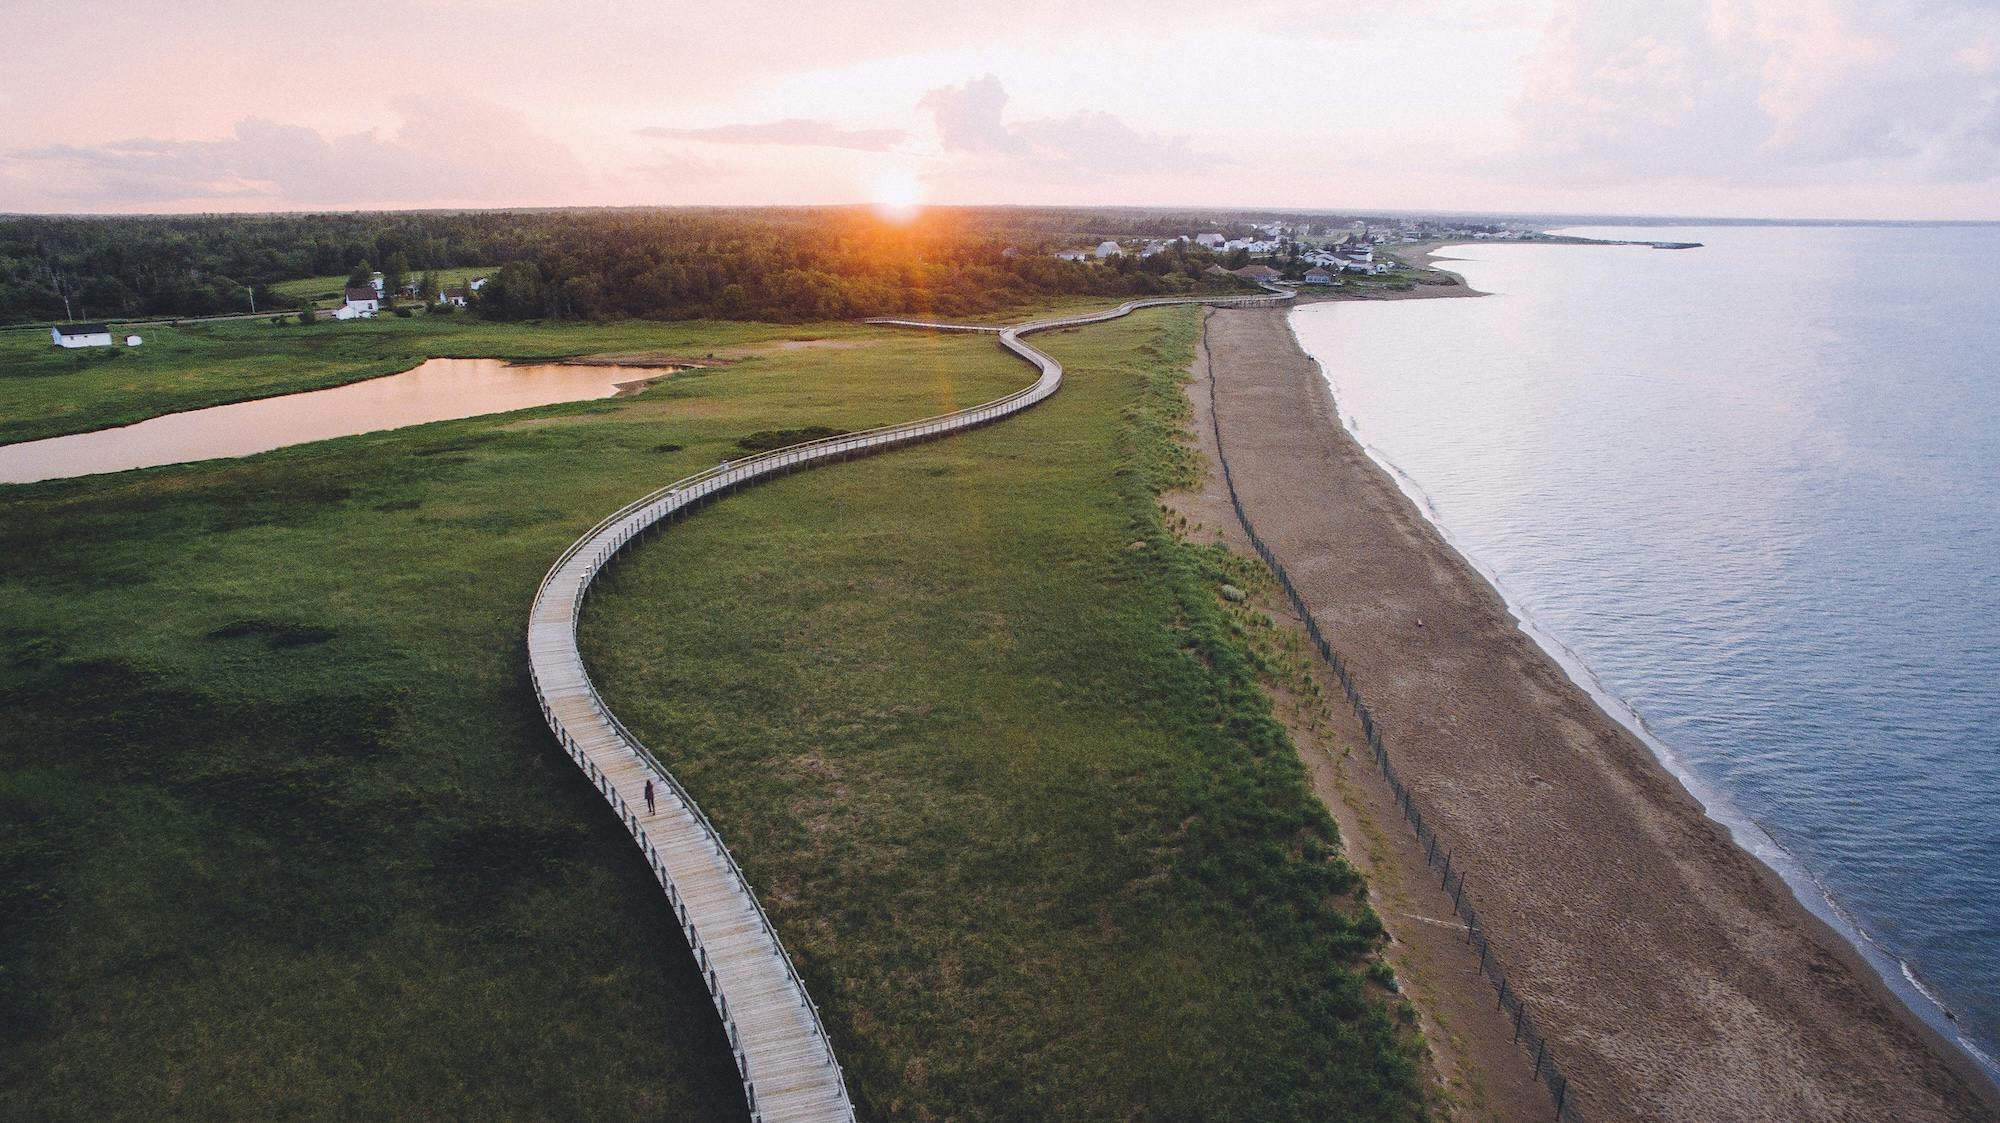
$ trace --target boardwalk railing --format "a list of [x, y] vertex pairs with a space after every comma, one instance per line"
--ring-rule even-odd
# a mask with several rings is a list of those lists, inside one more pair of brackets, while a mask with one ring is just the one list
[[1441, 871], [1441, 885], [1466, 928], [1467, 942], [1479, 951], [1481, 970], [1496, 989], [1498, 1006], [1513, 1022], [1514, 1040], [1534, 1057], [1534, 1076], [1549, 1090], [1558, 1123], [1580, 1123], [1580, 1113], [1570, 1097], [1569, 1081], [1561, 1072], [1517, 991], [1513, 990], [1491, 947], [1486, 933], [1465, 891], [1465, 872], [1453, 864], [1451, 851], [1428, 826], [1408, 788], [1400, 780], [1385, 748], [1382, 733], [1344, 660], [1325, 635], [1282, 563], [1260, 537], [1238, 494], [1226, 454], [1217, 407], [1216, 371], [1204, 332], [1203, 346], [1209, 378], [1210, 414], [1219, 465], [1234, 510], [1254, 549], [1268, 566], [1321, 658], [1330, 666], [1362, 728], [1366, 740], [1399, 806], [1415, 833], [1429, 868]]
[[1035, 332], [1102, 322], [1146, 307], [1181, 304], [1236, 306], [1281, 304], [1295, 299], [1291, 291], [1272, 288], [1266, 296], [1141, 299], [1106, 311], [1038, 320], [1005, 328], [877, 319], [873, 324], [996, 334], [1000, 346], [1038, 368], [1036, 382], [987, 403], [943, 415], [793, 445], [698, 472], [642, 497], [607, 516], [564, 551], [546, 573], [533, 601], [527, 639], [531, 676], [542, 714], [562, 747], [620, 818], [648, 861], [696, 958], [732, 1050], [754, 1123], [829, 1120], [850, 1123], [855, 1113], [822, 1018], [774, 927], [715, 826], [670, 771], [607, 707], [585, 670], [576, 639], [583, 599], [596, 575], [644, 532], [744, 486], [806, 467], [866, 455], [984, 425], [1035, 405], [1060, 389], [1062, 365], [1020, 338]]

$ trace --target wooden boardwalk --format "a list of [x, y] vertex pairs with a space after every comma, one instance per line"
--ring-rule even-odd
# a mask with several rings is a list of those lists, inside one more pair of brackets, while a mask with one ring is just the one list
[[[983, 405], [932, 418], [791, 446], [694, 474], [629, 504], [600, 522], [559, 557], [538, 588], [526, 634], [531, 674], [542, 713], [563, 748], [604, 797], [645, 855], [696, 957], [741, 1074], [753, 1123], [852, 1122], [855, 1113], [825, 1027], [792, 962], [721, 836], [676, 779], [604, 704], [588, 675], [578, 649], [577, 626], [583, 599], [597, 573], [642, 533], [742, 486], [820, 463], [848, 459], [982, 425], [1027, 408], [1057, 392], [1062, 366], [1019, 338], [1029, 333], [1114, 319], [1142, 307], [1173, 304], [1264, 305], [1293, 300], [1288, 291], [1273, 289], [1271, 296], [1210, 299], [1176, 298], [1132, 301], [1107, 311], [999, 327], [879, 319], [870, 323], [997, 335], [1001, 346], [1038, 368], [1034, 384]], [[649, 779], [655, 787], [656, 809], [648, 812], [642, 792]]]

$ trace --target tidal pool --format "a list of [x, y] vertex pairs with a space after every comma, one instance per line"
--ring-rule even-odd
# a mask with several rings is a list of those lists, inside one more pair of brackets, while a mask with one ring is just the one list
[[408, 371], [328, 389], [271, 397], [160, 416], [128, 426], [0, 446], [0, 483], [21, 483], [252, 454], [302, 443], [439, 421], [612, 396], [625, 386], [662, 376], [672, 369], [572, 364], [512, 364], [499, 359], [432, 358]]

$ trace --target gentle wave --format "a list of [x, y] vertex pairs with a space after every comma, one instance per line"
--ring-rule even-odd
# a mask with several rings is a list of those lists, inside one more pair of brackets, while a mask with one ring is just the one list
[[[1451, 251], [1484, 300], [1311, 306], [1294, 314], [1295, 328], [1336, 389], [1341, 421], [1452, 546], [1498, 589], [1525, 632], [1610, 713], [1631, 727], [1739, 844], [1784, 876], [1805, 905], [1849, 939], [1907, 1002], [1989, 1068], [2000, 1040], [2000, 721], [2000, 520], [2000, 398], [1979, 356], [2000, 352], [2000, 231], [1969, 256], [1966, 231], [1763, 230], [1698, 231], [1707, 249], [1683, 252], [1471, 245]], [[1878, 267], [1889, 246], [1907, 270], [1979, 274], [1917, 295]]]

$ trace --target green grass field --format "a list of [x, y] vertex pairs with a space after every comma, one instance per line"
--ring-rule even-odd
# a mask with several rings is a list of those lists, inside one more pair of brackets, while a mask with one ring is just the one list
[[[275, 293], [298, 300], [311, 300], [321, 306], [340, 303], [343, 298], [347, 274], [303, 278], [281, 282], [270, 286]], [[461, 286], [474, 278], [490, 276], [498, 272], [498, 266], [478, 266], [474, 267], [456, 267], [434, 270], [442, 287]], [[412, 281], [419, 279], [424, 271], [414, 271], [409, 275]]]
[[[863, 427], [979, 401], [1024, 383], [1029, 371], [984, 339], [853, 331], [853, 348], [778, 350], [660, 383], [643, 395], [369, 435], [205, 465], [0, 489], [0, 1071], [0, 1118], [279, 1116], [718, 1118], [742, 1113], [734, 1071], [665, 904], [631, 845], [542, 728], [526, 686], [520, 630], [539, 573], [574, 535], [631, 496], [729, 455], [760, 430]], [[1187, 477], [1189, 456], [1171, 442], [1195, 318], [1177, 310], [1045, 339], [1072, 368], [1063, 393], [1020, 418], [955, 439], [787, 478], [731, 498], [640, 548], [589, 603], [585, 645], [616, 706], [681, 772], [726, 833], [808, 976], [867, 1118], [1397, 1119], [1420, 1115], [1413, 1041], [1362, 981], [1379, 933], [1255, 681], [1253, 663], [1214, 589], [1242, 563], [1163, 532], [1152, 489]], [[719, 348], [789, 327], [680, 325], [679, 347]], [[644, 346], [580, 326], [529, 337], [562, 352]]]
[[463, 313], [445, 316], [392, 317], [306, 325], [258, 320], [145, 327], [142, 347], [69, 350], [52, 347], [45, 332], [0, 333], [0, 444], [128, 424], [158, 415], [271, 395], [317, 389], [404, 370], [432, 357], [560, 358], [579, 355], [636, 352], [694, 354], [786, 339], [851, 336], [860, 330], [851, 325], [628, 321], [606, 324], [494, 323]]

